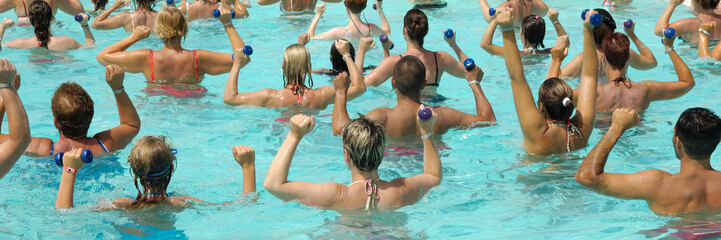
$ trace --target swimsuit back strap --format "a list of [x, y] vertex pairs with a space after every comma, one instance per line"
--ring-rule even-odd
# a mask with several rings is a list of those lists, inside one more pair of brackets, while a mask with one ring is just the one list
[[104, 144], [99, 138], [95, 138], [99, 144], [103, 149], [106, 153], [110, 153], [107, 148]]
[[135, 28], [134, 20], [132, 12], [129, 14], [130, 16], [132, 29], [134, 32]]
[[439, 83], [440, 82], [439, 77], [440, 73], [439, 75], [439, 69], [437, 59], [437, 52], [434, 52], [434, 59], [436, 71], [436, 83]]
[[150, 79], [152, 83], [154, 81], [154, 77], [153, 60], [153, 54], [154, 52], [155, 51], [151, 50], [149, 59], [150, 61], [150, 71], [151, 79]]
[[49, 155], [52, 156], [54, 155], [54, 142], [51, 142], [50, 153]]
[[186, 2], [185, 6], [186, 5], [185, 17], [188, 18], [189, 6], [189, 2]]
[[194, 57], [195, 75], [196, 83], [198, 83], [200, 82], [199, 75], [199, 67], [198, 63], [197, 50], [192, 50]]
[[52, 9], [53, 4], [53, 0], [51, 0], [50, 2], [50, 6]]
[[28, 17], [26, 5], [24, 1], [22, 1], [23, 7], [25, 13], [25, 17]]

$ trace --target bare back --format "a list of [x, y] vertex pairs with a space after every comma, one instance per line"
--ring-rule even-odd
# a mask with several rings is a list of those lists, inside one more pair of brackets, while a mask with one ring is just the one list
[[647, 201], [651, 210], [657, 213], [664, 214], [677, 214], [681, 213], [690, 214], [715, 214], [721, 212], [721, 185], [717, 184], [721, 181], [721, 172], [713, 170], [704, 170], [700, 172], [690, 173], [681, 172], [673, 175], [667, 175], [660, 180], [654, 195], [650, 197]]
[[281, 0], [280, 7], [283, 10], [289, 12], [302, 12], [308, 10], [312, 10], [314, 9], [317, 2], [317, 0]]
[[[335, 95], [328, 95], [327, 92], [320, 89], [307, 89], [301, 96], [294, 94], [292, 90], [285, 88], [277, 91], [268, 89], [269, 92], [276, 91], [269, 96], [269, 100], [263, 105], [268, 108], [285, 108], [295, 106], [302, 106], [316, 110], [322, 110], [327, 108]], [[334, 93], [331, 90], [330, 93]]]
[[[381, 121], [385, 128], [385, 135], [393, 138], [402, 138], [412, 136], [420, 136], [421, 134], [420, 129], [416, 123], [416, 117], [420, 104], [400, 103], [399, 105], [393, 108], [384, 107], [375, 109], [366, 115], [370, 118]], [[454, 126], [448, 119], [447, 114], [454, 114], [452, 109], [445, 107], [434, 107], [433, 110], [439, 115], [433, 127], [434, 136], [440, 136], [445, 133]]]
[[141, 26], [146, 26], [152, 29], [154, 28], [155, 20], [158, 14], [159, 13], [155, 11], [137, 10], [132, 12], [120, 13], [127, 15], [127, 21], [124, 28], [127, 32], [133, 32], [136, 27]]
[[626, 81], [624, 82], [618, 82], [618, 85], [614, 82], [610, 82], [604, 85], [599, 85], [598, 92], [596, 110], [598, 112], [609, 112], [619, 108], [627, 108], [639, 111], [646, 110], [649, 106], [651, 101], [648, 92], [648, 88], [645, 84], [636, 82]]
[[[48, 45], [48, 49], [61, 51], [66, 50], [74, 50], [83, 46], [81, 44], [72, 38], [66, 36], [60, 37], [55, 36], [51, 36]], [[23, 49], [37, 48], [39, 42], [36, 36], [31, 38], [19, 38], [9, 42], [7, 44], [8, 47]]]
[[[381, 180], [375, 180], [374, 182], [378, 188], [377, 194], [378, 198], [374, 203], [377, 210], [394, 210], [406, 206], [411, 205], [418, 201], [419, 197], [419, 193], [414, 191], [406, 186], [407, 178], [399, 178], [389, 182]], [[368, 200], [364, 182], [358, 182], [349, 186], [338, 184], [339, 192], [336, 204], [331, 208], [339, 212], [347, 213], [364, 211]]]
[[148, 63], [144, 69], [143, 72], [148, 82], [157, 83], [198, 83], [203, 80], [204, 74], [199, 69], [196, 63], [196, 55], [190, 50], [183, 49], [179, 51], [167, 49], [166, 48], [156, 51], [149, 50], [148, 59]]
[[186, 4], [188, 5], [183, 7], [185, 15], [188, 19], [190, 21], [198, 19], [204, 19], [213, 18], [213, 10], [219, 7], [219, 3], [210, 3], [203, 1], [196, 1]]

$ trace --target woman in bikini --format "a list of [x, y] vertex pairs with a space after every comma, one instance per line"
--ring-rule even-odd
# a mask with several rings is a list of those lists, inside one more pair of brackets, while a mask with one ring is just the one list
[[573, 100], [573, 89], [564, 81], [557, 78], [550, 78], [544, 81], [539, 89], [538, 108], [536, 106], [531, 90], [525, 77], [518, 48], [516, 44], [515, 33], [513, 26], [513, 11], [505, 11], [496, 14], [496, 20], [503, 30], [504, 46], [504, 57], [510, 78], [516, 110], [524, 138], [524, 145], [529, 153], [541, 155], [547, 155], [572, 151], [586, 147], [595, 122], [596, 104], [597, 72], [598, 64], [592, 31], [593, 25], [590, 24], [590, 17], [595, 11], [589, 11], [584, 26], [583, 65], [579, 95], [577, 114], [572, 116], [574, 108]]
[[[123, 66], [126, 72], [144, 74], [148, 83], [152, 86], [171, 86], [194, 85], [200, 83], [206, 74], [214, 75], [223, 74], [229, 72], [233, 64], [233, 56], [230, 54], [214, 52], [202, 49], [190, 50], [182, 48], [181, 43], [188, 30], [188, 24], [182, 12], [175, 7], [165, 5], [158, 14], [155, 31], [165, 44], [161, 50], [141, 49], [127, 51], [127, 49], [137, 42], [148, 37], [150, 33], [150, 28], [143, 26], [139, 27], [128, 37], [102, 50], [96, 57], [102, 65], [115, 64]], [[221, 7], [219, 20], [223, 23], [225, 30], [229, 37], [233, 49], [242, 49], [245, 45], [243, 41], [232, 24], [230, 11]]]
[[[523, 47], [520, 51], [522, 56], [541, 54], [546, 54], [550, 53], [551, 48], [545, 48], [543, 41], [545, 37], [546, 27], [545, 21], [540, 16], [530, 15], [523, 19], [521, 26], [520, 36]], [[503, 47], [492, 44], [493, 37], [497, 26], [496, 20], [492, 20], [485, 32], [480, 45], [485, 51], [492, 55], [503, 55]], [[559, 41], [568, 41], [568, 37], [566, 32], [558, 20], [559, 11], [551, 8], [548, 12], [548, 16], [556, 31]], [[504, 9], [500, 9], [497, 11], [505, 11], [505, 7]]]
[[178, 9], [185, 14], [186, 19], [189, 21], [200, 19], [206, 19], [213, 18], [213, 10], [219, 8], [222, 4], [224, 8], [233, 9], [235, 12], [234, 19], [246, 18], [249, 16], [248, 12], [245, 7], [240, 1], [236, 0], [196, 0], [191, 3], [184, 1], [179, 4]]
[[328, 31], [316, 35], [315, 33], [316, 27], [325, 10], [325, 4], [318, 5], [316, 8], [316, 14], [307, 32], [312, 40], [338, 40], [336, 39], [356, 40], [365, 37], [378, 37], [384, 34], [390, 34], [391, 30], [382, 8], [382, 1], [376, 1], [375, 4], [380, 17], [382, 27], [378, 27], [377, 25], [364, 22], [361, 19], [361, 14], [367, 5], [367, 0], [345, 0], [346, 11], [348, 16], [349, 21], [347, 25], [343, 27], [336, 27]]
[[[90, 30], [87, 22], [88, 16], [84, 15], [83, 20], [79, 22], [83, 29], [85, 36], [85, 44], [81, 44], [72, 38], [67, 36], [59, 37], [51, 34], [50, 26], [53, 19], [52, 12], [49, 4], [41, 0], [34, 0], [29, 6], [29, 14], [30, 22], [34, 28], [35, 37], [29, 38], [19, 38], [6, 43], [6, 47], [24, 49], [35, 48], [39, 47], [54, 50], [74, 50], [83, 47], [95, 46], [95, 40]], [[5, 18], [0, 26], [0, 39], [2, 39], [6, 29], [14, 26], [14, 21], [10, 19]]]
[[[223, 100], [226, 104], [234, 106], [255, 106], [271, 108], [301, 107], [301, 109], [323, 110], [335, 101], [335, 90], [333, 86], [325, 86], [313, 90], [313, 80], [311, 74], [311, 61], [310, 54], [306, 48], [299, 44], [293, 44], [285, 50], [282, 66], [283, 72], [284, 88], [280, 90], [270, 89], [264, 89], [257, 92], [238, 93], [238, 80], [239, 70], [249, 62], [248, 58], [239, 49], [235, 50], [235, 61], [230, 75], [226, 84]], [[342, 55], [348, 67], [348, 73], [340, 73], [334, 80], [334, 84], [347, 84], [349, 76], [351, 84], [347, 94], [349, 101], [358, 97], [365, 92], [365, 87], [362, 74], [350, 56], [349, 42], [338, 40], [335, 43], [336, 47]]]
[[103, 30], [107, 30], [119, 28], [124, 28], [126, 32], [133, 32], [138, 26], [146, 26], [152, 29], [154, 25], [158, 12], [153, 10], [154, 0], [136, 0], [136, 9], [132, 12], [124, 12], [111, 17], [109, 17], [111, 13], [118, 9], [123, 7], [128, 4], [128, 0], [116, 0], [110, 8], [108, 8], [100, 14], [97, 17], [91, 24], [94, 29]]
[[[400, 55], [396, 55], [387, 57], [370, 73], [365, 78], [365, 84], [371, 86], [379, 86], [391, 77], [394, 68], [397, 62], [405, 55], [410, 55], [418, 57], [424, 64], [427, 70], [426, 77], [427, 83], [422, 92], [424, 96], [433, 96], [438, 95], [436, 91], [439, 85], [442, 74], [446, 72], [456, 77], [465, 79], [465, 68], [462, 63], [453, 58], [451, 55], [443, 51], [434, 52], [427, 50], [423, 47], [424, 39], [428, 32], [428, 20], [426, 15], [421, 10], [413, 9], [408, 11], [404, 18], [403, 36], [407, 43], [407, 52]], [[455, 31], [454, 37], [445, 39], [454, 50], [462, 62], [468, 58], [455, 43]]]
[[[29, 8], [29, 4], [34, 0], [2, 0], [0, 3], [0, 13], [6, 12], [6, 11], [14, 9], [16, 14], [18, 18], [19, 25], [28, 25]], [[84, 10], [82, 5], [79, 0], [49, 0], [48, 3], [51, 9], [52, 15], [54, 16], [58, 9], [68, 14], [73, 16], [77, 14], [83, 13]], [[22, 6], [22, 9], [19, 7]]]
[[[311, 13], [313, 12], [313, 8], [319, 0], [257, 0], [257, 3], [262, 6], [265, 5], [271, 5], [280, 2], [279, 6], [281, 11], [286, 14], [296, 14]], [[337, 3], [343, 0], [321, 0], [324, 2]]]

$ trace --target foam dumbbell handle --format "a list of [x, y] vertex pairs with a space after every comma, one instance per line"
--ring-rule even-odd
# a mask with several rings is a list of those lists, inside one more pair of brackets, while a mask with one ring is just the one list
[[425, 121], [426, 120], [430, 119], [432, 116], [432, 112], [429, 108], [425, 107], [422, 107], [418, 112], [418, 116], [420, 119]]
[[444, 34], [446, 38], [452, 38], [454, 35], [454, 33], [452, 29], [448, 29], [444, 31]]
[[664, 36], [667, 38], [673, 38], [675, 36], [675, 32], [676, 33], [674, 28], [668, 27], [670, 28], [666, 28], [664, 32]]
[[372, 6], [374, 10], [377, 10], [377, 5], [374, 3]]
[[585, 21], [586, 19], [586, 14], [589, 10], [590, 12], [590, 9], [586, 9], [582, 11], [581, 15], [581, 19]]
[[166, 3], [169, 5], [173, 5], [174, 4], [174, 0], [166, 0]]
[[76, 16], [74, 17], [77, 22], [80, 22], [86, 17], [82, 14], [76, 14], [78, 15], [74, 15]]
[[590, 18], [590, 23], [594, 26], [598, 26], [602, 23], [603, 17], [603, 16], [597, 13], [594, 13]]
[[253, 53], [253, 48], [251, 46], [247, 45], [243, 48], [243, 53], [248, 56], [252, 55]]
[[383, 34], [379, 37], [379, 41], [380, 39], [381, 43], [384, 43], [388, 41], [389, 40], [387, 35]]
[[466, 70], [470, 70], [474, 68], [476, 66], [474, 60], [470, 58], [466, 59], [463, 63], [464, 67], [465, 65]]
[[[220, 13], [219, 9], [214, 9], [213, 11], [213, 15], [215, 18], [219, 18], [220, 17]], [[232, 18], [235, 18], [235, 14], [234, 10], [230, 10]]]
[[63, 165], [63, 159], [64, 153], [62, 152], [58, 152], [60, 153], [56, 153], [55, 158], [55, 162], [57, 166], [62, 167]]
[[[87, 164], [92, 163], [93, 159], [93, 155], [91, 151], [87, 149], [86, 149], [82, 151], [81, 156], [81, 160], [85, 163]], [[63, 165], [63, 161], [64, 153], [62, 152], [58, 152], [60, 153], [56, 153], [55, 158], [55, 163], [60, 167], [64, 166]]]
[[624, 21], [624, 27], [627, 28], [631, 28], [633, 25], [633, 21], [630, 19], [628, 19]]
[[489, 16], [494, 16], [496, 14], [496, 10], [494, 8], [490, 8], [489, 11]]

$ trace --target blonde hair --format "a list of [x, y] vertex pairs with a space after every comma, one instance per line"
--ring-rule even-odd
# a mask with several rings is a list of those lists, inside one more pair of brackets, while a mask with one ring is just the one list
[[187, 35], [188, 29], [187, 21], [185, 17], [181, 11], [177, 7], [167, 5], [162, 7], [161, 11], [158, 13], [155, 24], [155, 31], [160, 38], [163, 39], [163, 43], [176, 44], [180, 44], [181, 40]]
[[[285, 49], [282, 66], [283, 72], [283, 78], [285, 86], [293, 85], [293, 94], [298, 95], [302, 95], [306, 88], [313, 88], [313, 80], [311, 74], [311, 68], [312, 70], [310, 54], [306, 48], [299, 44], [294, 44]], [[305, 85], [305, 80], [306, 75], [309, 77], [308, 86]]]
[[[177, 159], [166, 142], [165, 136], [144, 136], [138, 140], [132, 149], [128, 159], [131, 175], [134, 179], [134, 183], [138, 194], [131, 208], [139, 208], [154, 205], [163, 202], [167, 197], [167, 187], [175, 170], [174, 166]], [[143, 187], [142, 192], [139, 187], [138, 182]]]
[[383, 125], [378, 121], [370, 119], [361, 114], [359, 118], [351, 120], [344, 125], [341, 135], [344, 149], [347, 153], [353, 165], [361, 171], [369, 173], [377, 169], [381, 163], [384, 156], [385, 144], [385, 130]]

